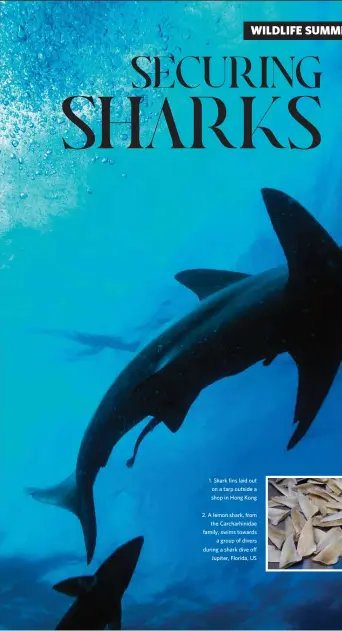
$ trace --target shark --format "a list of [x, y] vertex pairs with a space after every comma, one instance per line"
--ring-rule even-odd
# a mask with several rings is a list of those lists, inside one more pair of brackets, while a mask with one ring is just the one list
[[121, 629], [121, 619], [122, 615], [121, 600], [128, 587], [138, 562], [144, 541], [144, 537], [138, 536], [116, 549], [114, 553], [106, 560], [92, 576], [81, 576], [64, 580], [54, 585], [53, 589], [76, 599], [55, 628], [61, 630], [80, 630]]
[[261, 361], [268, 367], [279, 354], [289, 353], [298, 368], [298, 386], [294, 417], [295, 429], [287, 448], [292, 449], [306, 434], [325, 400], [339, 367], [342, 356], [341, 320], [342, 316], [342, 255], [340, 248], [326, 230], [299, 202], [280, 190], [263, 187], [261, 192], [271, 223], [285, 255], [287, 264], [255, 275], [223, 270], [198, 269], [181, 271], [174, 278], [198, 295], [199, 301], [193, 310], [168, 327], [137, 354], [117, 377], [103, 397], [84, 434], [78, 454], [75, 472], [61, 483], [46, 489], [29, 488], [28, 492], [37, 500], [58, 505], [73, 512], [81, 522], [89, 564], [96, 546], [97, 530], [93, 488], [99, 472], [107, 463], [113, 449], [122, 436], [143, 420], [151, 418], [138, 439], [133, 456], [126, 464], [132, 466], [141, 440], [159, 423], [163, 423], [175, 434], [181, 427], [192, 405], [203, 390], [218, 380], [238, 374]]

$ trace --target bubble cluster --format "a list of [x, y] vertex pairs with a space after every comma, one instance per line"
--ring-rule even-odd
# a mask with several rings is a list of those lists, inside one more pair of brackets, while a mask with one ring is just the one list
[[[76, 3], [72, 1], [61, 2], [0, 3], [0, 18], [2, 29], [0, 44], [0, 71], [3, 78], [0, 108], [0, 146], [5, 177], [0, 181], [0, 194], [7, 211], [6, 227], [19, 223], [32, 226], [43, 225], [51, 215], [74, 209], [83, 204], [93, 187], [87, 185], [93, 169], [113, 167], [113, 176], [123, 179], [128, 175], [125, 159], [119, 149], [114, 158], [86, 152], [78, 152], [76, 160], [65, 151], [61, 140], [69, 134], [68, 124], [61, 110], [61, 104], [66, 97], [73, 94], [113, 95], [112, 114], [114, 120], [125, 120], [127, 96], [139, 95], [144, 97], [141, 103], [141, 124], [147, 126], [156, 119], [158, 107], [163, 92], [157, 89], [147, 92], [132, 88], [131, 60], [134, 55], [179, 55], [193, 54], [193, 48], [203, 44], [203, 23], [207, 24], [209, 14], [216, 13], [211, 25], [218, 37], [227, 33], [217, 31], [216, 15], [221, 17], [220, 29], [229, 3], [195, 2], [156, 2], [118, 3], [109, 1]], [[97, 114], [90, 104], [75, 103], [79, 113], [96, 118]], [[117, 136], [118, 147], [126, 147], [129, 140], [128, 132]], [[19, 202], [30, 199], [24, 214]]]

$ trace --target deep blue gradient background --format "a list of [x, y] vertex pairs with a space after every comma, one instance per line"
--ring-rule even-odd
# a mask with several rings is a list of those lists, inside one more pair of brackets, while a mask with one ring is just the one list
[[[50, 588], [55, 581], [86, 571], [83, 538], [78, 521], [68, 512], [34, 502], [22, 491], [27, 485], [47, 486], [63, 479], [73, 471], [80, 441], [91, 416], [108, 386], [130, 359], [130, 353], [109, 351], [74, 363], [67, 360], [72, 349], [64, 339], [37, 335], [36, 328], [76, 330], [134, 338], [134, 328], [153, 318], [161, 303], [168, 300], [169, 317], [179, 317], [196, 304], [196, 298], [172, 278], [179, 270], [197, 266], [257, 272], [285, 261], [266, 214], [259, 190], [263, 186], [279, 188], [301, 200], [341, 243], [341, 42], [242, 42], [242, 20], [341, 20], [340, 2], [164, 2], [20, 2], [0, 4], [1, 36], [0, 158], [1, 250], [1, 410], [0, 625], [5, 629], [52, 629], [71, 601]], [[259, 365], [202, 393], [176, 436], [161, 425], [146, 439], [133, 470], [124, 467], [141, 427], [123, 438], [96, 482], [95, 497], [98, 520], [98, 543], [91, 571], [118, 545], [139, 534], [146, 536], [142, 557], [123, 603], [124, 628], [165, 629], [342, 629], [341, 573], [265, 573], [263, 536], [258, 564], [217, 565], [201, 552], [203, 545], [201, 513], [205, 509], [208, 476], [258, 476], [261, 488], [258, 510], [264, 515], [264, 475], [341, 475], [341, 377], [340, 373], [310, 432], [292, 452], [285, 451], [291, 432], [297, 377], [292, 359], [282, 355], [267, 369]], [[235, 55], [320, 56], [323, 73], [321, 96], [322, 110], [310, 110], [321, 131], [324, 141], [315, 151], [276, 151], [261, 140], [257, 151], [227, 151], [212, 141], [209, 149], [201, 151], [169, 151], [167, 134], [160, 134], [160, 147], [153, 151], [64, 151], [61, 138], [69, 128], [61, 112], [61, 100], [72, 94], [113, 95], [118, 121], [133, 78], [129, 60], [136, 54]], [[153, 122], [165, 92], [149, 90], [144, 108], [147, 130]], [[189, 113], [185, 91], [175, 88], [171, 97], [181, 125], [186, 129]], [[227, 101], [233, 126], [239, 124], [238, 96], [250, 92], [221, 90], [214, 93]], [[285, 126], [283, 111], [271, 120], [280, 129]], [[277, 93], [292, 96], [290, 90], [280, 87]], [[261, 107], [270, 97], [269, 92], [261, 98]]]

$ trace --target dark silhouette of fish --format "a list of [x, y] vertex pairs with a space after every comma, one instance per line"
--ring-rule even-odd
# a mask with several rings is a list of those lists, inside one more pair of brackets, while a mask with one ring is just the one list
[[100, 567], [93, 576], [82, 576], [65, 580], [55, 585], [54, 590], [76, 598], [76, 599], [55, 629], [77, 630], [121, 629], [121, 599], [129, 584], [136, 567], [144, 541], [143, 537], [137, 537], [117, 549]]
[[288, 445], [289, 450], [305, 435], [323, 403], [338, 370], [342, 354], [342, 299], [342, 254], [339, 247], [321, 225], [300, 204], [283, 192], [272, 189], [262, 189], [262, 195], [271, 221], [287, 260], [287, 265], [252, 276], [234, 272], [214, 270], [189, 270], [176, 275], [177, 280], [194, 291], [201, 301], [191, 312], [169, 327], [137, 354], [116, 379], [102, 399], [83, 437], [78, 455], [75, 473], [60, 484], [46, 490], [30, 489], [31, 496], [40, 501], [59, 505], [76, 513], [82, 525], [89, 563], [93, 555], [97, 536], [93, 486], [101, 467], [105, 467], [113, 448], [123, 435], [145, 418], [154, 417], [143, 434], [162, 421], [173, 433], [179, 430], [190, 408], [203, 389], [220, 379], [240, 373], [259, 361], [268, 366], [279, 353], [288, 352], [297, 364], [299, 380], [294, 420], [296, 429]]

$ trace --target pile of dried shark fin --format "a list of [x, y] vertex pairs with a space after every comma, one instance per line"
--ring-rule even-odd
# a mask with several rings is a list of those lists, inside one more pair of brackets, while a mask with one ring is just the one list
[[286, 569], [298, 563], [307, 558], [316, 563], [328, 566], [336, 564], [342, 554], [342, 478], [279, 478], [268, 480], [277, 493], [268, 500], [268, 563], [277, 563], [279, 569]]

